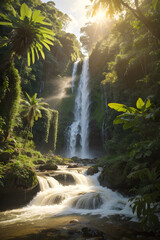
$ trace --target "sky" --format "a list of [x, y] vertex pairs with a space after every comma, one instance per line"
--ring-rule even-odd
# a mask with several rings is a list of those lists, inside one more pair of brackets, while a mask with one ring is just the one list
[[[55, 1], [56, 7], [56, 8], [63, 12], [63, 13], [67, 13], [72, 20], [73, 20], [66, 30], [68, 32], [74, 33], [78, 38], [79, 40], [80, 34], [80, 28], [84, 26], [87, 21], [86, 12], [85, 6], [90, 4], [90, 0], [53, 0], [54, 3]], [[42, 0], [43, 2], [47, 2], [49, 0]]]

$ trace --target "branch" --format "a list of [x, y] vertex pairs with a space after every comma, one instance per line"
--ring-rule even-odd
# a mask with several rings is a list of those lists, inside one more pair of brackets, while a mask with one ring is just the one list
[[[139, 21], [140, 19], [137, 13], [136, 9], [135, 9], [131, 7], [126, 3], [122, 0], [121, 0], [121, 4], [133, 13], [134, 17], [135, 16]], [[135, 5], [137, 9], [138, 4], [138, 0], [135, 0]], [[136, 5], [137, 3], [137, 7]], [[138, 9], [139, 9], [139, 8], [138, 7]]]

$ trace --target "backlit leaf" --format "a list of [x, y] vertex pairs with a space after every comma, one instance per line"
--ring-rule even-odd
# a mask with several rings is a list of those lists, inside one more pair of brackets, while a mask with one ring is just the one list
[[144, 103], [142, 99], [140, 98], [139, 98], [136, 103], [136, 105], [138, 109], [142, 109], [142, 108], [144, 105]]
[[25, 3], [23, 3], [20, 9], [20, 15], [21, 13], [20, 19], [23, 20], [24, 20], [24, 19], [28, 14], [28, 10], [29, 12], [28, 7]]

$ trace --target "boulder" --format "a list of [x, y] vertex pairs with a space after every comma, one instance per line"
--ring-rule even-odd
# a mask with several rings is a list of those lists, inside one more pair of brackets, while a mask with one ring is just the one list
[[51, 170], [57, 170], [58, 168], [58, 166], [52, 163], [49, 162], [45, 163], [45, 164], [40, 166], [39, 169], [40, 171]]
[[78, 168], [80, 166], [77, 164], [70, 164], [69, 163], [68, 168]]
[[94, 237], [101, 237], [102, 240], [104, 237], [104, 233], [97, 229], [89, 227], [85, 227], [83, 228], [82, 229], [83, 237], [88, 238], [89, 237], [93, 238]]
[[75, 180], [72, 175], [68, 174], [59, 174], [57, 175], [52, 175], [55, 179], [63, 185], [67, 186], [68, 185], [75, 185], [76, 184]]
[[87, 173], [87, 175], [93, 175], [97, 173], [99, 172], [97, 171], [99, 171], [97, 166], [90, 166], [92, 167], [88, 168]]

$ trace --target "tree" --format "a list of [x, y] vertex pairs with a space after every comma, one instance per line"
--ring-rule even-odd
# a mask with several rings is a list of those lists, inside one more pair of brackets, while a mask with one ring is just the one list
[[159, 227], [159, 220], [157, 214], [159, 207], [160, 192], [159, 161], [159, 147], [160, 133], [159, 122], [160, 108], [158, 107], [152, 106], [151, 102], [149, 98], [144, 102], [140, 97], [135, 104], [137, 108], [131, 107], [127, 107], [126, 105], [117, 103], [112, 103], [108, 104], [109, 107], [119, 112], [123, 112], [122, 114], [118, 115], [115, 119], [113, 123], [116, 124], [123, 124], [123, 129], [127, 129], [131, 128], [138, 136], [138, 141], [130, 146], [131, 149], [130, 154], [130, 161], [134, 161], [134, 166], [128, 176], [128, 178], [136, 179], [134, 188], [130, 190], [135, 191], [136, 196], [131, 199], [131, 205], [133, 212], [136, 212], [139, 219], [147, 228], [148, 224], [151, 229], [156, 231]]
[[33, 65], [35, 61], [35, 55], [36, 53], [38, 60], [39, 58], [39, 52], [44, 60], [45, 56], [43, 50], [43, 46], [50, 50], [50, 46], [48, 45], [53, 45], [54, 35], [53, 31], [43, 26], [46, 25], [51, 25], [51, 24], [44, 21], [45, 17], [41, 16], [41, 12], [38, 10], [33, 11], [29, 8], [27, 6], [25, 3], [23, 3], [20, 10], [20, 17], [18, 14], [14, 9], [13, 14], [15, 15], [5, 15], [2, 13], [0, 13], [0, 17], [4, 19], [6, 21], [0, 21], [0, 25], [3, 25], [11, 28], [10, 37], [1, 38], [0, 43], [1, 47], [6, 46], [4, 45], [9, 45], [10, 49], [10, 55], [8, 56], [9, 60], [13, 55], [20, 57], [27, 52], [28, 65], [30, 66], [31, 62], [31, 58], [32, 60]]
[[[141, 7], [147, 1], [143, 0], [142, 1], [138, 0], [133, 0], [135, 1], [127, 0], [91, 0], [93, 3], [91, 11], [92, 16], [96, 14], [100, 7], [103, 8], [108, 11], [109, 14], [111, 15], [115, 14], [124, 10], [128, 10], [132, 12], [132, 13], [140, 22], [146, 26], [146, 27], [151, 33], [154, 36], [159, 40], [160, 40], [160, 25], [157, 19], [153, 19], [153, 16], [151, 16], [151, 19], [142, 12]], [[160, 0], [153, 0], [152, 3], [152, 8], [155, 10], [159, 8], [160, 4]]]
[[8, 138], [12, 129], [15, 117], [17, 113], [20, 96], [20, 77], [18, 72], [15, 68], [14, 63], [14, 57], [18, 56], [20, 59], [22, 55], [27, 53], [28, 65], [31, 65], [31, 58], [33, 64], [35, 61], [35, 53], [39, 60], [39, 52], [44, 60], [45, 56], [43, 50], [43, 46], [49, 50], [51, 49], [49, 45], [53, 45], [53, 39], [54, 34], [52, 30], [43, 26], [45, 25], [47, 26], [51, 24], [44, 21], [45, 17], [41, 16], [41, 12], [38, 10], [32, 11], [24, 2], [20, 9], [20, 16], [13, 8], [13, 15], [6, 15], [0, 12], [0, 17], [6, 21], [1, 21], [0, 25], [5, 26], [11, 28], [11, 32], [9, 33], [9, 37], [0, 38], [0, 47], [8, 46], [9, 51], [5, 53], [6, 48], [4, 48], [4, 55], [3, 60], [1, 57], [2, 63], [0, 69], [0, 87], [1, 91], [0, 100], [0, 115], [3, 119], [5, 123], [5, 128], [4, 135], [6, 140]]
[[22, 107], [21, 112], [24, 112], [24, 117], [26, 117], [27, 121], [27, 131], [28, 133], [30, 129], [32, 132], [32, 128], [34, 124], [35, 119], [36, 121], [39, 120], [37, 119], [42, 117], [41, 110], [45, 110], [45, 107], [43, 106], [48, 106], [48, 104], [44, 102], [42, 102], [43, 98], [37, 98], [37, 93], [36, 93], [31, 97], [26, 93], [28, 100], [22, 100]]

